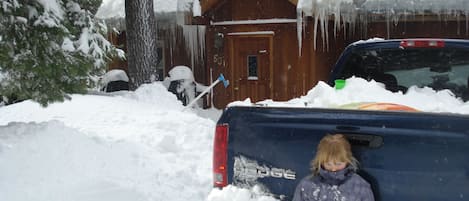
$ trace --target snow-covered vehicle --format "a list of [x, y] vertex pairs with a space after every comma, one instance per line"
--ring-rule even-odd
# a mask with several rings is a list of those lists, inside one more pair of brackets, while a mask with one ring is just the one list
[[102, 91], [109, 92], [119, 91], [124, 90], [129, 90], [129, 79], [125, 71], [120, 69], [114, 69], [109, 71], [103, 76], [103, 77], [101, 81], [102, 86]]
[[[243, 187], [261, 186], [265, 191], [282, 200], [291, 200], [296, 186], [306, 176], [311, 174], [310, 165], [318, 142], [324, 135], [332, 133], [343, 133], [352, 144], [352, 151], [360, 163], [360, 169], [358, 173], [370, 183], [376, 200], [381, 201], [412, 200], [440, 201], [467, 200], [469, 189], [469, 115], [443, 113], [417, 112], [408, 107], [390, 104], [378, 105], [372, 106], [395, 111], [389, 111], [319, 108], [303, 107], [289, 108], [285, 107], [239, 106], [227, 107], [218, 121], [215, 133], [213, 156], [213, 183], [215, 187], [223, 187], [230, 184]], [[462, 40], [407, 39], [409, 40], [376, 40], [351, 44], [344, 52], [333, 69], [329, 82], [333, 84], [336, 79], [342, 79], [352, 76], [357, 76], [382, 82], [388, 90], [404, 92], [414, 85], [422, 87], [427, 86], [437, 89], [447, 89], [463, 99], [467, 99], [469, 94], [467, 82], [469, 71], [469, 41]]]

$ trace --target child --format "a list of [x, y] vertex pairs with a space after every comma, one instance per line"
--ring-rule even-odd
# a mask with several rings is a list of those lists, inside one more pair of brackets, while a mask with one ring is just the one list
[[345, 137], [341, 134], [329, 135], [329, 134], [322, 138], [317, 148], [317, 152], [315, 158], [311, 163], [313, 174], [301, 180], [296, 188], [293, 201], [374, 201], [374, 197], [370, 187], [369, 183], [359, 176], [356, 172], [358, 164], [357, 160], [352, 155], [351, 146]]

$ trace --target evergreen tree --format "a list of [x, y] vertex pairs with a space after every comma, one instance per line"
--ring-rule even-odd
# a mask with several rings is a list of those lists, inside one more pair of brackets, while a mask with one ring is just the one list
[[119, 53], [106, 39], [103, 35], [107, 30], [105, 26], [94, 19], [94, 15], [88, 10], [83, 8], [81, 3], [95, 12], [101, 0], [50, 0], [46, 1], [32, 0], [4, 0], [0, 6], [0, 74], [0, 94], [4, 96], [14, 96], [20, 100], [31, 99], [45, 106], [54, 101], [62, 101], [71, 93], [85, 93], [89, 87], [93, 87], [97, 82], [97, 76], [104, 73], [106, 61], [109, 56]]

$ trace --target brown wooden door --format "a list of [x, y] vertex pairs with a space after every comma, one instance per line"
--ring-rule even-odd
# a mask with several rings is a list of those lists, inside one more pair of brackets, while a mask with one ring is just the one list
[[244, 100], [249, 97], [253, 103], [262, 100], [271, 99], [271, 92], [272, 88], [271, 79], [271, 59], [272, 61], [271, 52], [271, 42], [272, 38], [269, 36], [234, 36], [230, 38], [232, 46], [230, 56], [231, 54], [232, 75], [233, 85], [232, 87], [235, 100]]

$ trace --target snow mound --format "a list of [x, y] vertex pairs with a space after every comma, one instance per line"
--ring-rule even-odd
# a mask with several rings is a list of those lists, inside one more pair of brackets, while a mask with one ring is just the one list
[[[199, 122], [194, 120], [200, 117], [193, 113], [182, 112], [183, 106], [172, 93], [168, 92], [160, 82], [143, 85], [134, 92], [127, 92], [113, 93], [112, 96], [86, 95], [71, 94], [71, 100], [60, 103], [54, 103], [45, 108], [34, 102], [30, 101], [25, 101], [7, 106], [1, 107], [0, 125], [5, 125], [11, 122], [45, 122], [53, 120], [59, 120], [69, 127], [78, 129], [89, 135], [97, 135], [105, 137], [111, 137], [115, 139], [132, 138], [136, 140], [140, 137], [160, 132], [166, 132], [167, 126], [175, 126], [175, 131], [182, 130], [184, 126], [177, 125], [180, 123]], [[135, 131], [136, 126], [140, 131]], [[162, 124], [163, 128], [158, 125]], [[188, 128], [187, 132], [191, 132]]]
[[0, 108], [0, 174], [0, 195], [6, 200], [12, 201], [33, 200], [37, 201], [80, 200], [96, 201], [111, 200], [115, 201], [166, 200], [205, 200], [211, 189], [211, 169], [213, 133], [215, 124], [212, 120], [197, 116], [193, 111], [181, 112], [182, 107], [173, 94], [169, 93], [159, 82], [142, 86], [135, 92], [119, 93], [113, 96], [81, 95], [73, 95], [70, 101], [51, 104], [46, 109], [30, 100]]
[[[309, 107], [332, 108], [337, 108], [343, 105], [361, 102], [379, 102], [392, 103], [404, 105], [414, 108], [420, 111], [429, 112], [469, 114], [469, 102], [464, 102], [460, 99], [455, 97], [453, 93], [448, 90], [436, 91], [427, 87], [421, 88], [414, 86], [410, 87], [406, 93], [398, 92], [394, 93], [385, 89], [384, 84], [374, 81], [367, 81], [361, 78], [352, 77], [346, 80], [347, 83], [343, 89], [338, 90], [330, 86], [324, 82], [320, 82], [304, 96], [283, 102], [268, 100], [257, 102], [256, 105], [279, 107]], [[250, 106], [255, 105], [249, 99], [230, 103], [227, 107], [236, 106]]]
[[5, 126], [0, 126], [0, 133], [10, 135], [3, 135], [0, 139], [0, 170], [1, 174], [0, 187], [0, 193], [5, 200], [35, 200], [39, 201], [54, 200], [122, 200], [145, 200], [145, 191], [135, 181], [142, 183], [155, 183], [146, 174], [151, 175], [150, 169], [140, 165], [145, 162], [145, 150], [134, 144], [125, 142], [113, 143], [86, 136], [74, 129], [68, 128], [58, 121], [47, 123], [12, 123]]

